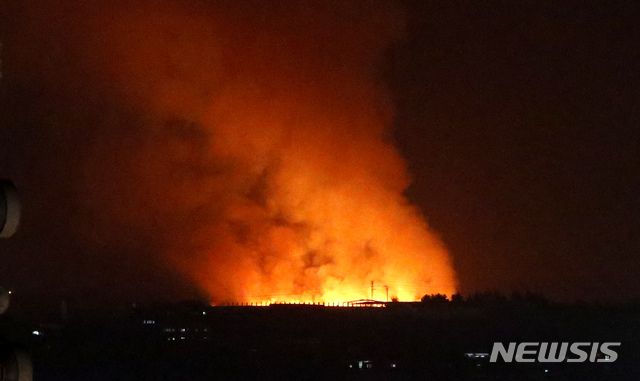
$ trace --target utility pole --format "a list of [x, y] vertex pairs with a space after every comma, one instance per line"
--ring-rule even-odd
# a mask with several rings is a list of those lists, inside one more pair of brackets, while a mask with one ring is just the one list
[[389, 299], [389, 286], [387, 285], [382, 286], [385, 288], [386, 292], [386, 300], [388, 303]]
[[374, 280], [371, 280], [371, 300], [373, 300], [374, 288]]

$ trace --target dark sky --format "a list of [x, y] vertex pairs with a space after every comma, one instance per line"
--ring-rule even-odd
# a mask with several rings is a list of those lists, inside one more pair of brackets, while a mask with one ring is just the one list
[[638, 275], [640, 268], [640, 143], [638, 129], [640, 121], [640, 31], [638, 2], [608, 2], [593, 6], [578, 2], [417, 2], [412, 3], [409, 38], [391, 53], [391, 81], [397, 101], [397, 139], [415, 178], [408, 195], [421, 205], [431, 225], [440, 233], [453, 254], [463, 292], [481, 289], [514, 290], [533, 290], [555, 298], [637, 298], [640, 294]]
[[[462, 292], [531, 290], [555, 299], [631, 299], [640, 297], [640, 219], [640, 76], [640, 8], [636, 1], [614, 1], [596, 5], [550, 1], [535, 2], [405, 1], [406, 34], [382, 59], [383, 81], [391, 90], [396, 104], [395, 139], [407, 162], [413, 181], [406, 195], [418, 205], [451, 252]], [[59, 18], [64, 10], [41, 9], [43, 1], [15, 5], [2, 4], [2, 37], [8, 47], [3, 55], [8, 72], [20, 73], [2, 82], [0, 176], [14, 179], [23, 194], [26, 221], [16, 239], [0, 242], [0, 281], [15, 289], [24, 309], [64, 298], [110, 304], [116, 300], [197, 298], [198, 291], [172, 269], [158, 261], [145, 235], [114, 225], [107, 235], [119, 237], [96, 247], [85, 243], [100, 234], [101, 225], [92, 226], [96, 210], [84, 210], [73, 179], [83, 175], [78, 165], [91, 154], [84, 142], [109, 139], [115, 145], [128, 132], [115, 128], [107, 137], [86, 129], [56, 130], [41, 125], [89, 125], [103, 122], [106, 92], [87, 87], [84, 80], [94, 74], [89, 71], [75, 71], [82, 47], [73, 45], [75, 28], [50, 37], [46, 22], [28, 22], [30, 12], [41, 12]], [[109, 121], [116, 124], [137, 117], [124, 106]], [[61, 85], [44, 74], [55, 72], [70, 80]], [[42, 71], [43, 61], [54, 69]], [[13, 57], [22, 67], [10, 66]]]

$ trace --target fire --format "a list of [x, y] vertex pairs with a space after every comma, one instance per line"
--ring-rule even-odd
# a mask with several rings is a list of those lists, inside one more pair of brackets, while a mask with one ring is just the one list
[[[196, 273], [199, 282], [216, 297], [215, 291], [229, 286], [233, 293], [232, 299], [252, 302], [271, 301], [340, 302], [370, 297], [369, 281], [388, 286], [390, 294], [402, 300], [416, 300], [426, 293], [453, 293], [455, 289], [454, 275], [446, 251], [440, 241], [432, 234], [416, 209], [401, 195], [407, 183], [404, 173], [404, 164], [394, 149], [380, 137], [384, 127], [369, 117], [370, 110], [364, 109], [355, 117], [371, 124], [372, 128], [355, 141], [344, 131], [349, 131], [349, 125], [319, 124], [318, 117], [310, 113], [296, 127], [295, 136], [268, 150], [273, 157], [265, 161], [276, 165], [258, 165], [259, 170], [248, 180], [251, 185], [245, 193], [228, 201], [225, 206], [225, 220], [202, 233], [218, 236], [220, 240], [205, 257], [212, 259]], [[275, 128], [258, 115], [255, 120], [238, 120], [235, 131], [246, 130], [246, 126], [254, 126], [255, 130], [248, 133], [258, 136]], [[243, 152], [235, 152], [233, 158], [247, 160], [242, 166], [253, 167], [253, 157], [244, 157]], [[220, 252], [228, 254], [234, 263], [224, 263], [233, 270], [221, 268]], [[256, 145], [246, 152], [265, 151], [259, 139], [255, 139]], [[295, 106], [302, 109], [309, 107], [298, 99]], [[335, 107], [319, 114], [336, 113]]]
[[398, 13], [385, 2], [367, 1], [367, 6], [342, 2], [283, 2], [283, 6], [191, 3], [185, 7], [170, 1], [106, 16], [99, 35], [100, 43], [91, 46], [104, 64], [105, 79], [145, 118], [144, 143], [128, 155], [134, 181], [126, 186], [134, 211], [116, 213], [119, 220], [136, 221], [162, 218], [157, 233], [167, 261], [204, 290], [214, 302], [343, 302], [371, 297], [371, 281], [375, 282], [373, 299], [397, 298], [405, 301], [418, 299], [426, 293], [455, 293], [456, 281], [450, 258], [440, 239], [428, 228], [419, 211], [402, 195], [409, 184], [404, 161], [389, 139], [394, 107], [380, 81], [377, 66], [382, 50], [401, 35]]

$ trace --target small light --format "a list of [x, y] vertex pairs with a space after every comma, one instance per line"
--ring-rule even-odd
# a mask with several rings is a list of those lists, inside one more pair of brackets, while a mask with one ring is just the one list
[[32, 335], [36, 336], [40, 336], [41, 334], [41, 332], [36, 330], [32, 332]]
[[207, 315], [206, 311], [204, 311], [203, 310], [202, 315]]
[[547, 373], [550, 371], [547, 369], [546, 368], [544, 372]]

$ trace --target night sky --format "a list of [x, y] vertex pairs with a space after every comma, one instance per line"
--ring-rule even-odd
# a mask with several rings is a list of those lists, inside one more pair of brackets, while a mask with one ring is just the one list
[[433, 227], [440, 233], [453, 254], [463, 292], [485, 289], [537, 291], [553, 298], [616, 299], [637, 298], [640, 294], [640, 238], [640, 143], [638, 129], [640, 118], [640, 28], [637, 2], [610, 2], [593, 7], [577, 2], [488, 2], [415, 2], [407, 40], [391, 53], [391, 81], [398, 107], [396, 139], [408, 159], [415, 180], [409, 191], [410, 197], [420, 204]]
[[[394, 139], [407, 164], [413, 182], [406, 192], [409, 199], [419, 206], [432, 229], [437, 232], [452, 255], [462, 294], [488, 290], [537, 292], [557, 300], [627, 300], [640, 298], [640, 142], [638, 128], [640, 121], [640, 5], [634, 1], [587, 5], [581, 2], [439, 1], [406, 1], [398, 6], [404, 9], [405, 33], [380, 59], [381, 81], [390, 90], [395, 104]], [[89, 85], [93, 77], [91, 62], [76, 63], [84, 57], [77, 35], [82, 27], [58, 30], [50, 25], [64, 24], [64, 12], [74, 12], [73, 1], [59, 7], [45, 0], [9, 4], [4, 1], [0, 9], [3, 68], [0, 139], [0, 177], [13, 179], [23, 193], [24, 223], [17, 237], [0, 242], [0, 282], [16, 291], [17, 308], [29, 311], [39, 304], [56, 304], [63, 299], [109, 305], [123, 301], [192, 298], [202, 296], [196, 287], [157, 258], [149, 233], [111, 224], [105, 233], [98, 208], [85, 208], [86, 187], [76, 187], [76, 179], [87, 175], [81, 163], [93, 153], [86, 142], [104, 141], [109, 145], [136, 144], [126, 128], [101, 129], [84, 127], [107, 122], [116, 125], [135, 121], [137, 116], [105, 89]], [[120, 107], [115, 116], [104, 113], [105, 104]], [[69, 129], [47, 128], [60, 125], [83, 126]]]

